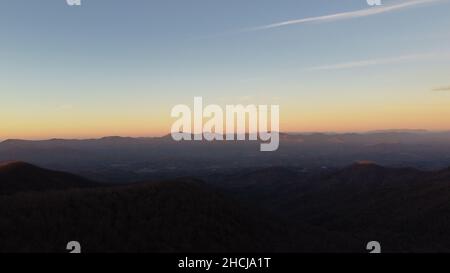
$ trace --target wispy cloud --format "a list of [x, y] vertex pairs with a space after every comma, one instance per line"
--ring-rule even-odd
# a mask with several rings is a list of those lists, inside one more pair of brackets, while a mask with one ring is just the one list
[[445, 86], [441, 87], [433, 88], [432, 91], [450, 91], [450, 86]]
[[439, 2], [448, 1], [446, 0], [409, 0], [396, 4], [376, 7], [372, 7], [365, 9], [347, 12], [338, 13], [321, 16], [304, 18], [280, 22], [275, 23], [251, 28], [244, 30], [245, 31], [253, 31], [270, 29], [299, 24], [310, 23], [317, 22], [315, 23], [328, 22], [357, 18], [375, 15], [400, 10], [411, 7]]
[[398, 56], [387, 58], [383, 58], [362, 60], [356, 61], [333, 64], [328, 64], [309, 68], [308, 70], [329, 70], [348, 69], [362, 67], [378, 65], [400, 63], [402, 62], [417, 61], [446, 58], [450, 57], [450, 52], [446, 53], [430, 53], [414, 54]]

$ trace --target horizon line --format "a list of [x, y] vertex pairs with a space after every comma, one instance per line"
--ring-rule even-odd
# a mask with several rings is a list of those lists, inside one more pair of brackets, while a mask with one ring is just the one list
[[[373, 130], [366, 130], [360, 131], [356, 130], [342, 131], [323, 131], [319, 130], [311, 131], [279, 131], [278, 133], [283, 135], [308, 134], [335, 134], [339, 135], [348, 134], [359, 134], [382, 133], [446, 133], [450, 132], [450, 129], [435, 130], [423, 129], [377, 129]], [[97, 140], [117, 138], [123, 139], [127, 138], [136, 139], [159, 139], [164, 138], [170, 135], [170, 131], [169, 133], [161, 135], [155, 136], [137, 136], [115, 135], [107, 135], [99, 137], [87, 137], [73, 138], [69, 137], [65, 138], [56, 137], [42, 138], [0, 138], [0, 143], [7, 141], [50, 141], [63, 140], [68, 141], [72, 140], [77, 141], [93, 140]], [[196, 135], [191, 133], [187, 132], [186, 134]]]

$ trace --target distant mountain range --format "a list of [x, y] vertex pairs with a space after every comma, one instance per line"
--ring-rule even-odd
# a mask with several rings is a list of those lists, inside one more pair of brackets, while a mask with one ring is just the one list
[[[307, 142], [329, 142], [333, 143], [336, 137], [349, 142], [357, 140], [365, 142], [387, 142], [398, 141], [403, 142], [414, 141], [426, 141], [433, 140], [450, 141], [450, 131], [429, 131], [421, 129], [391, 129], [389, 130], [379, 130], [356, 133], [338, 133], [330, 132], [326, 133], [320, 132], [298, 133], [294, 132], [288, 133], [279, 132], [281, 139], [295, 141], [301, 139]], [[160, 137], [134, 137], [112, 136], [108, 136], [100, 138], [82, 139], [64, 139], [56, 138], [44, 140], [6, 139], [0, 143], [6, 145], [24, 145], [33, 143], [38, 144], [52, 143], [55, 144], [73, 144], [88, 143], [92, 144], [109, 143], [128, 143], [132, 142], [137, 143], [165, 141], [173, 142], [172, 136], [168, 134]], [[191, 134], [192, 139], [195, 135]], [[204, 139], [203, 142], [209, 142]], [[248, 138], [248, 134], [245, 136]]]
[[259, 151], [259, 142], [247, 141], [241, 142], [173, 141], [170, 136], [150, 138], [108, 137], [98, 139], [76, 140], [55, 139], [39, 141], [15, 140], [7, 140], [0, 143], [0, 161], [19, 160], [47, 168], [79, 174], [92, 180], [110, 183], [115, 182], [119, 183], [146, 180], [170, 179], [182, 176], [203, 177], [228, 170], [232, 172], [239, 168], [258, 168], [279, 166], [310, 170], [324, 167], [331, 168], [342, 168], [356, 161], [365, 160], [373, 161], [386, 166], [399, 167], [413, 167], [424, 170], [435, 170], [444, 168], [450, 165], [450, 132], [401, 131], [391, 130], [382, 132], [337, 134], [312, 133], [308, 134], [280, 134], [280, 148], [275, 152], [263, 153]]
[[16, 162], [0, 165], [0, 252], [64, 252], [66, 242], [73, 240], [80, 240], [87, 252], [251, 252], [365, 252], [365, 243], [374, 240], [381, 242], [384, 252], [450, 252], [449, 218], [450, 206], [450, 168], [434, 171], [423, 171], [412, 168], [387, 168], [368, 161], [362, 161], [341, 169], [321, 169], [313, 172], [291, 167], [277, 167], [242, 169], [235, 172], [212, 175], [201, 180], [194, 178], [181, 178], [163, 181], [143, 182], [124, 185], [98, 184], [74, 175], [42, 169], [26, 163]]

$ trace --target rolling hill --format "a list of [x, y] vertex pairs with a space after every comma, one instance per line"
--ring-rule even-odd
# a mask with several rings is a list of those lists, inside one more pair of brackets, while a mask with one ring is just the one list
[[[384, 243], [386, 252], [450, 252], [450, 236], [448, 232], [450, 225], [450, 168], [437, 171], [422, 171], [411, 168], [390, 168], [367, 162], [359, 162], [342, 169], [328, 170], [314, 174], [300, 174], [287, 171], [284, 178], [274, 185], [269, 182], [280, 176], [279, 169], [265, 169], [259, 172], [235, 175], [231, 177], [232, 183], [225, 181], [220, 185], [232, 185], [228, 190], [269, 210], [283, 218], [293, 226], [305, 223], [329, 232], [337, 232], [361, 242], [376, 240]], [[259, 179], [261, 187], [255, 187], [254, 179]]]
[[424, 171], [411, 168], [393, 168], [381, 166], [368, 161], [362, 161], [341, 169], [297, 169], [289, 167], [273, 167], [247, 170], [243, 169], [230, 173], [211, 176], [204, 182], [195, 178], [184, 178], [113, 186], [94, 183], [74, 175], [46, 170], [21, 162], [0, 165], [0, 181], [3, 191], [0, 197], [0, 252], [64, 252], [66, 242], [73, 240], [81, 241], [85, 252], [365, 252], [365, 243], [374, 240], [381, 242], [384, 252], [450, 252], [450, 236], [447, 231], [450, 227], [450, 168], [437, 171]]
[[68, 173], [44, 169], [24, 162], [15, 161], [13, 162], [0, 163], [0, 194], [13, 194], [18, 192], [31, 191], [66, 190], [64, 189], [93, 187], [98, 186], [98, 184], [79, 176]]
[[255, 207], [249, 206], [234, 197], [218, 191], [201, 181], [191, 178], [183, 178], [165, 181], [145, 182], [123, 185], [98, 185], [74, 175], [46, 170], [20, 161], [1, 165], [0, 176], [3, 193], [0, 197], [0, 252], [66, 252], [65, 247], [68, 241], [77, 240], [82, 244], [84, 252], [280, 252], [301, 250], [306, 251], [319, 251], [325, 247], [335, 251], [348, 244], [346, 240], [326, 241], [328, 234], [306, 225], [297, 226], [295, 230], [285, 225], [277, 217]]

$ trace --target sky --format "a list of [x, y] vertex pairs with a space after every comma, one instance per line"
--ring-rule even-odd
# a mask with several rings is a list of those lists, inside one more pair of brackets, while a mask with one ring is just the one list
[[450, 0], [382, 0], [382, 6], [369, 6], [366, 0], [176, 0], [82, 0], [81, 6], [68, 6], [65, 0], [30, 1], [26, 0], [0, 0], [0, 140], [11, 138], [41, 139], [52, 138], [86, 138], [112, 135], [133, 136], [156, 136], [168, 133], [174, 120], [170, 115], [171, 108], [178, 104], [192, 105], [194, 96], [202, 96], [205, 104], [275, 104], [280, 106], [280, 131], [293, 132], [355, 132], [384, 129], [411, 129], [450, 130]]

